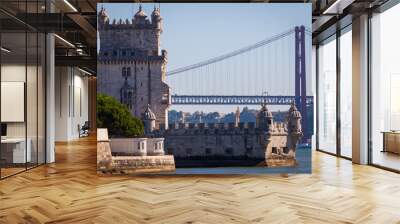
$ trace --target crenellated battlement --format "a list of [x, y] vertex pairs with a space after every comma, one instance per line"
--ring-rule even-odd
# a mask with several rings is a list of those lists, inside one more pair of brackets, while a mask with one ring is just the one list
[[[157, 134], [164, 135], [173, 135], [196, 134], [202, 134], [223, 135], [228, 133], [237, 134], [251, 133], [258, 134], [262, 134], [265, 130], [256, 127], [256, 122], [239, 122], [237, 126], [235, 126], [235, 123], [179, 123], [169, 124], [167, 130], [163, 124], [160, 125]], [[269, 133], [273, 135], [276, 134], [287, 134], [287, 122], [275, 122], [272, 126]]]
[[147, 18], [146, 14], [140, 5], [139, 9], [131, 20], [127, 19], [123, 20], [122, 19], [110, 21], [106, 11], [103, 7], [98, 14], [98, 27], [100, 32], [107, 30], [124, 30], [145, 29], [153, 29], [160, 30], [162, 29], [161, 25], [162, 17], [161, 19], [159, 8], [154, 8], [154, 11], [152, 12], [151, 19]]
[[121, 19], [117, 21], [115, 18], [111, 23], [109, 20], [105, 21], [103, 25], [101, 26], [100, 27], [100, 31], [105, 30], [122, 30], [145, 29], [157, 29], [152, 22], [148, 19], [146, 19], [144, 23], [138, 23], [134, 20], [136, 19], [128, 20], [129, 19], [123, 20]]
[[162, 62], [162, 64], [166, 63], [166, 52], [160, 49], [160, 38], [162, 31], [161, 16], [158, 8], [155, 8], [151, 15], [151, 19], [147, 17], [141, 6], [134, 16], [131, 20], [127, 19], [122, 19], [110, 21], [106, 11], [103, 7], [98, 15], [98, 27], [99, 31], [100, 47], [98, 60], [102, 63], [104, 62], [113, 64], [121, 61], [152, 62]]

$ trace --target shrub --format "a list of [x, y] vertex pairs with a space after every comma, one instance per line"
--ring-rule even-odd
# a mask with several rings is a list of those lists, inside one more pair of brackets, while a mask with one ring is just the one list
[[144, 132], [144, 126], [142, 121], [131, 115], [129, 109], [114, 98], [110, 96], [103, 94], [97, 94], [97, 126], [100, 128], [107, 128], [109, 133], [110, 137], [132, 137], [142, 135]]

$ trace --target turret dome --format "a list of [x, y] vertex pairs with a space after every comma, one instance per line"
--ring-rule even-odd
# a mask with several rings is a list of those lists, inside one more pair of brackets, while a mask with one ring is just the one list
[[104, 7], [102, 7], [98, 14], [99, 17], [108, 17], [107, 13]]
[[152, 13], [152, 17], [160, 17], [160, 9], [155, 7], [154, 8], [154, 9]]
[[300, 118], [302, 117], [300, 112], [298, 111], [297, 107], [296, 107], [294, 102], [293, 101], [289, 110], [289, 115], [294, 118]]
[[263, 104], [262, 107], [257, 116], [259, 117], [257, 118], [272, 118], [273, 116], [272, 117], [272, 112], [268, 110], [267, 106], [265, 105], [267, 104]]
[[101, 9], [98, 14], [98, 23], [99, 29], [102, 29], [105, 25], [109, 23], [109, 18], [106, 11], [104, 7], [101, 7]]
[[145, 111], [144, 110], [143, 119], [146, 120], [156, 120], [156, 118], [155, 114], [151, 111], [150, 106], [151, 105], [147, 105], [147, 107]]
[[139, 11], [135, 14], [135, 18], [146, 18], [147, 16], [143, 10], [141, 4], [139, 7]]

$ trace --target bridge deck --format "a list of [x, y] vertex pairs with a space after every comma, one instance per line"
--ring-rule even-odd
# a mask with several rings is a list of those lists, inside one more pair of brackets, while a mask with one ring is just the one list
[[[216, 96], [211, 95], [205, 96], [207, 95], [171, 95], [171, 103], [175, 105], [259, 105], [264, 102], [270, 105], [289, 105], [296, 100], [296, 96], [232, 96], [214, 95]], [[313, 96], [306, 96], [306, 104], [308, 105], [313, 104]], [[299, 102], [301, 102], [301, 98], [299, 98]]]

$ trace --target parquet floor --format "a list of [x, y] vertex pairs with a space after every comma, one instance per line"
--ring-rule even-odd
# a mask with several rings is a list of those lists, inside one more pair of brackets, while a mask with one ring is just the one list
[[214, 224], [239, 223], [400, 223], [400, 175], [372, 167], [353, 165], [348, 161], [317, 152], [313, 153], [313, 175], [233, 176], [161, 176], [157, 177], [151, 176], [130, 177], [126, 176], [98, 176], [95, 171], [96, 153], [96, 142], [92, 137], [84, 140], [67, 144], [57, 144], [56, 163], [40, 167], [7, 179], [0, 181], [0, 223], [158, 223], [210, 223]]

